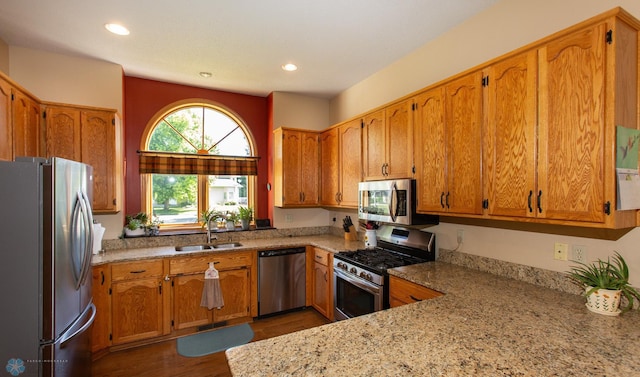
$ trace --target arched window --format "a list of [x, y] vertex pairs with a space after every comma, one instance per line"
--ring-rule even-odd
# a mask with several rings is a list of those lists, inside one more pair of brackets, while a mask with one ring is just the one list
[[143, 211], [159, 218], [163, 223], [163, 227], [199, 227], [202, 213], [207, 210], [215, 210], [224, 213], [237, 213], [239, 206], [255, 207], [255, 144], [249, 130], [241, 119], [230, 111], [216, 104], [191, 101], [187, 103], [175, 104], [158, 113], [146, 128], [141, 144], [140, 169], [142, 179]]

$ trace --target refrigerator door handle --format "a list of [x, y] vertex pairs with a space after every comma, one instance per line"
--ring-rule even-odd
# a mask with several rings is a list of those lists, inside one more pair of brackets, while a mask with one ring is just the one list
[[82, 197], [84, 205], [84, 218], [86, 222], [85, 232], [86, 232], [84, 256], [83, 265], [83, 274], [81, 278], [80, 284], [84, 284], [84, 282], [90, 274], [91, 266], [91, 262], [93, 247], [94, 240], [93, 219], [92, 214], [91, 203], [88, 197], [85, 192], [81, 192]]
[[[65, 343], [67, 343], [80, 334], [88, 330], [95, 320], [96, 310], [95, 304], [91, 303], [85, 310], [70, 327], [68, 331], [63, 334], [59, 340], [61, 348], [65, 346]], [[81, 322], [86, 316], [89, 310], [91, 310], [91, 314], [89, 319], [78, 329], [72, 332], [71, 331], [74, 327], [79, 326]]]
[[[90, 266], [91, 255], [93, 240], [93, 231], [92, 218], [89, 205], [86, 196], [83, 192], [78, 192], [72, 214], [71, 223], [72, 259], [73, 266], [73, 270], [76, 281], [76, 289], [79, 289], [88, 274]], [[85, 244], [78, 244], [83, 241]]]

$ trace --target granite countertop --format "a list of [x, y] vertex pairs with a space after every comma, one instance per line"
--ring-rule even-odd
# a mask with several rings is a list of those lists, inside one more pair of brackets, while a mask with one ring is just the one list
[[[360, 241], [348, 241], [343, 238], [331, 235], [315, 235], [311, 236], [283, 237], [258, 239], [238, 239], [242, 246], [229, 249], [218, 249], [210, 250], [177, 252], [174, 247], [186, 244], [182, 242], [180, 245], [147, 247], [113, 250], [98, 254], [92, 256], [92, 265], [100, 265], [106, 263], [129, 261], [157, 258], [175, 257], [192, 256], [204, 254], [226, 253], [247, 250], [259, 250], [288, 247], [296, 247], [309, 245], [319, 247], [332, 252], [336, 252], [359, 249], [364, 247], [364, 243]], [[219, 243], [225, 243], [228, 241], [219, 241]], [[191, 242], [190, 244], [201, 244]]]
[[391, 274], [445, 293], [440, 297], [233, 348], [225, 351], [233, 376], [338, 376], [564, 376], [623, 376], [640, 375], [640, 311], [633, 311], [614, 318], [587, 311], [582, 297], [442, 262], [430, 262], [389, 270]]

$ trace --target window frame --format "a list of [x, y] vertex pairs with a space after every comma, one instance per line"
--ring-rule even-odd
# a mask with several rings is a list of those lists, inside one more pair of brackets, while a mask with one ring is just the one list
[[[199, 98], [197, 99], [187, 99], [174, 102], [166, 106], [154, 114], [147, 123], [141, 137], [140, 146], [140, 150], [148, 150], [148, 146], [153, 132], [162, 119], [171, 113], [187, 108], [201, 106], [209, 108], [224, 114], [233, 120], [245, 134], [249, 147], [250, 152], [249, 156], [256, 157], [256, 144], [252, 133], [248, 126], [240, 116], [225, 106], [217, 102]], [[199, 229], [203, 226], [199, 216], [208, 208], [204, 205], [209, 201], [208, 186], [208, 175], [198, 175], [197, 191], [197, 204], [198, 222], [194, 223], [163, 224], [159, 227], [165, 231], [175, 231]], [[153, 214], [153, 198], [151, 192], [153, 174], [141, 173], [140, 178], [141, 200], [141, 211], [149, 214]], [[248, 175], [247, 178], [247, 206], [253, 208], [257, 208], [257, 176]]]

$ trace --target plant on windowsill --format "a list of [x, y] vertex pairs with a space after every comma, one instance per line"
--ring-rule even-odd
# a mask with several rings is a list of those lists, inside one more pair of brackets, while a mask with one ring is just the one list
[[225, 217], [226, 223], [226, 227], [228, 231], [232, 231], [235, 230], [235, 226], [237, 221], [239, 220], [238, 215], [238, 213], [231, 211], [230, 211], [226, 213]]
[[[576, 262], [578, 266], [573, 266], [567, 274], [570, 279], [584, 287], [587, 301], [586, 305], [588, 309], [596, 313], [615, 316], [632, 309], [636, 298], [640, 301], [640, 293], [629, 284], [629, 272], [627, 264], [621, 255], [615, 251], [615, 256], [611, 259], [609, 258], [605, 261], [599, 259], [591, 264]], [[620, 304], [620, 300], [623, 295], [628, 303], [621, 311], [619, 308]]]
[[147, 224], [148, 218], [147, 214], [143, 212], [140, 212], [134, 215], [126, 215], [125, 219], [126, 223], [124, 229], [124, 235], [128, 237], [137, 237], [145, 235], [145, 225]]
[[238, 209], [238, 215], [241, 223], [242, 229], [243, 230], [249, 230], [249, 226], [251, 221], [253, 218], [253, 208], [240, 206]]

